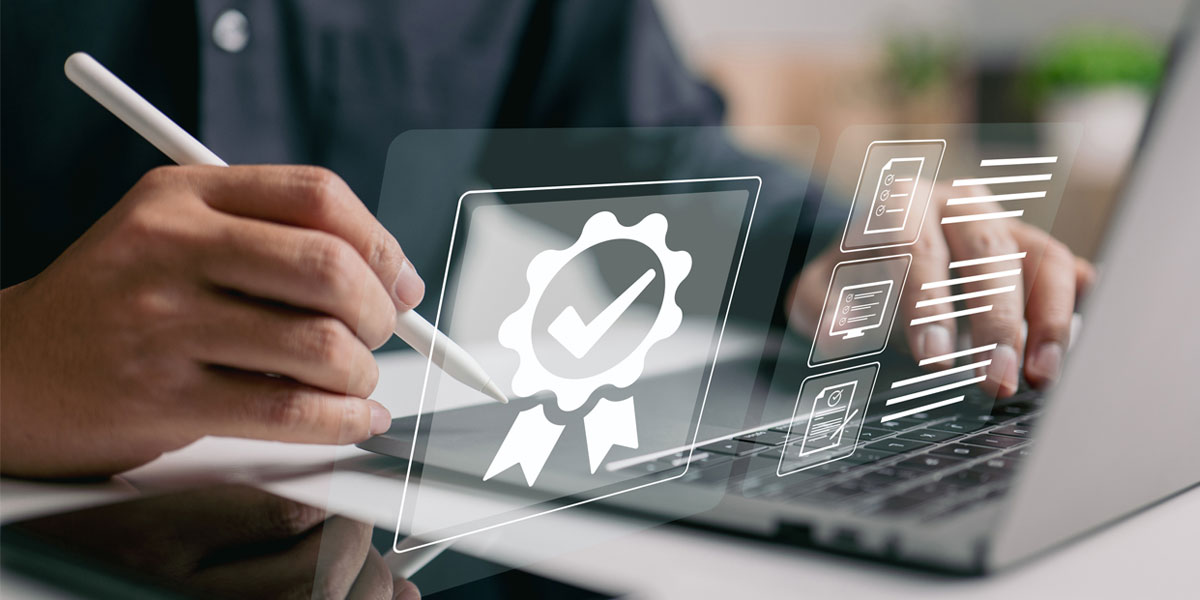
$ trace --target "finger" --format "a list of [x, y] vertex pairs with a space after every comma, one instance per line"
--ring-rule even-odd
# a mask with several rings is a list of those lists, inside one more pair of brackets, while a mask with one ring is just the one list
[[420, 600], [421, 596], [420, 592], [416, 585], [409, 581], [401, 579], [397, 579], [393, 582], [394, 600]]
[[1024, 372], [1030, 383], [1039, 387], [1052, 383], [1058, 376], [1065, 351], [1069, 344], [1071, 320], [1075, 305], [1078, 274], [1074, 255], [1067, 247], [1039, 229], [1032, 227], [1020, 227], [1015, 230], [1020, 247], [1027, 252], [1024, 272], [1026, 285], [1029, 289], [1026, 310], [1028, 333]]
[[302, 443], [341, 444], [356, 443], [388, 430], [392, 418], [386, 408], [373, 400], [335, 394], [276, 377], [213, 368], [201, 384], [191, 391], [192, 422], [203, 434]]
[[232, 214], [323, 231], [337, 236], [350, 243], [368, 263], [403, 311], [419, 304], [424, 294], [424, 283], [406, 258], [398, 242], [373, 216], [341, 178], [327, 169], [304, 166], [236, 166], [227, 168], [215, 167], [195, 167], [194, 187], [207, 204], [218, 210]]
[[[905, 285], [901, 315], [908, 324], [907, 337], [910, 349], [917, 359], [923, 360], [952, 353], [955, 347], [956, 325], [953, 319], [939, 317], [955, 311], [949, 286], [938, 285], [949, 278], [950, 251], [939, 224], [940, 217], [937, 211], [927, 211], [928, 217], [921, 235], [912, 249], [912, 263]], [[945, 366], [945, 360], [933, 363], [927, 363], [927, 367]]]
[[284, 550], [253, 555], [253, 547], [241, 549], [252, 555], [243, 559], [230, 561], [199, 571], [192, 581], [195, 586], [211, 591], [244, 597], [299, 598], [345, 598], [359, 571], [370, 548], [370, 526], [341, 517], [332, 517], [300, 536]]
[[[244, 544], [257, 544], [291, 538], [319, 524], [326, 518], [323, 510], [288, 500], [247, 485], [231, 484], [216, 487], [138, 498], [125, 503], [97, 507], [30, 524], [37, 531], [69, 540], [79, 548], [107, 552], [118, 563], [143, 567], [154, 573], [179, 573], [191, 570], [215, 549]], [[160, 549], [167, 543], [172, 551], [146, 558], [146, 548]], [[125, 542], [114, 547], [111, 542], [115, 538]]]
[[[1023, 288], [1020, 273], [1022, 261], [1018, 258], [1008, 260], [963, 266], [954, 269], [952, 279], [981, 276], [988, 278], [962, 283], [962, 293], [970, 295], [963, 300], [967, 310], [978, 310], [969, 316], [973, 343], [975, 346], [997, 344], [990, 353], [989, 363], [981, 368], [987, 378], [982, 384], [985, 390], [1000, 397], [1007, 397], [1016, 392], [1018, 384], [1018, 357], [1022, 354]], [[994, 258], [1018, 253], [1019, 249], [1007, 223], [992, 220], [952, 223], [943, 227], [954, 261]]]
[[347, 597], [354, 600], [391, 600], [394, 596], [394, 581], [392, 575], [383, 559], [372, 547], [367, 553], [364, 563], [351, 587]]
[[[326, 522], [322, 532], [320, 553], [317, 561], [314, 582], [314, 596], [322, 598], [351, 598], [351, 591], [362, 583], [361, 594], [353, 597], [370, 598], [389, 598], [391, 594], [391, 576], [380, 558], [377, 563], [371, 561], [372, 555], [379, 558], [371, 546], [372, 525], [340, 517], [333, 517]], [[386, 594], [381, 593], [385, 588]]]
[[378, 367], [370, 350], [338, 319], [260, 303], [215, 291], [200, 296], [192, 328], [183, 336], [192, 357], [200, 362], [252, 372], [283, 375], [302, 383], [331, 392], [365, 398], [372, 392], [378, 380]]
[[353, 247], [343, 240], [327, 233], [226, 215], [222, 220], [216, 236], [206, 246], [201, 265], [205, 277], [215, 285], [239, 291], [246, 294], [332, 315], [347, 325], [372, 348], [378, 347], [388, 340], [395, 325], [396, 308], [390, 296], [371, 269]]
[[1096, 277], [1096, 272], [1094, 266], [1086, 260], [1080, 257], [1075, 257], [1076, 289], [1076, 300], [1077, 304], [1082, 301], [1091, 289], [1094, 284]]
[[836, 247], [831, 247], [809, 264], [805, 266], [793, 281], [789, 294], [788, 305], [788, 322], [790, 327], [801, 334], [815, 338], [815, 334], [829, 281], [840, 254]]

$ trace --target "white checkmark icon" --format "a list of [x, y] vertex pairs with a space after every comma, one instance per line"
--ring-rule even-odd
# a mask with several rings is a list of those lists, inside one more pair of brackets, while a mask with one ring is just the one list
[[548, 332], [576, 358], [581, 358], [589, 352], [603, 336], [627, 310], [633, 302], [655, 278], [655, 270], [649, 269], [589, 323], [585, 324], [573, 306], [568, 306], [549, 325]]

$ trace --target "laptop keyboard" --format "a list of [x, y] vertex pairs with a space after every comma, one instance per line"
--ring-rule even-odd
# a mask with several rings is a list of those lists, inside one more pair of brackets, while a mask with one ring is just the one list
[[[776, 471], [786, 436], [786, 427], [767, 429], [695, 448], [689, 468], [681, 481], [709, 485], [727, 483], [731, 473], [741, 474], [741, 487], [746, 495], [781, 501], [831, 505], [860, 514], [875, 514], [928, 519], [948, 515], [1002, 495], [1007, 489], [1016, 465], [1028, 454], [1030, 429], [1039, 412], [1035, 393], [1025, 393], [987, 415], [971, 418], [949, 417], [934, 418], [926, 413], [863, 427], [855, 453], [849, 457], [779, 478]], [[643, 466], [649, 471], [676, 466], [688, 460], [683, 454]]]

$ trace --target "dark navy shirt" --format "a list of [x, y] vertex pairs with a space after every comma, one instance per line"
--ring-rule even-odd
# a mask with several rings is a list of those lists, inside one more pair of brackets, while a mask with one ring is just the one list
[[[723, 115], [720, 96], [689, 73], [667, 39], [649, 0], [406, 0], [402, 2], [202, 0], [194, 4], [153, 0], [58, 1], [6, 0], [0, 8], [2, 145], [0, 276], [5, 287], [36, 275], [121, 197], [147, 169], [170, 162], [65, 79], [61, 64], [72, 51], [88, 51], [230, 163], [296, 163], [322, 165], [339, 173], [370, 208], [377, 204], [387, 148], [394, 136], [409, 129], [519, 127], [610, 127], [719, 124]], [[396, 234], [418, 270], [433, 273], [446, 252], [446, 235], [452, 215], [413, 205], [409, 229]], [[214, 42], [213, 25], [231, 7], [247, 16], [249, 39], [243, 48], [231, 53]], [[804, 195], [779, 167], [721, 148], [730, 161], [754, 161], [753, 173], [777, 172], [763, 195], [798, 202]]]

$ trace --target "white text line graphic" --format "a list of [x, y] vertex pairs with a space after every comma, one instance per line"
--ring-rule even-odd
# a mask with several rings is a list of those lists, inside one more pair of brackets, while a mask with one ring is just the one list
[[1000, 211], [988, 212], [966, 215], [952, 216], [941, 218], [941, 224], [948, 224], [989, 220], [1008, 218], [1014, 218], [1022, 216], [1024, 212], [1023, 210], [1013, 210], [1011, 211]]
[[963, 277], [955, 278], [946, 280], [923, 283], [920, 288], [923, 290], [932, 289], [987, 280], [1019, 275], [1022, 269], [1014, 269]]
[[990, 365], [992, 361], [990, 358], [985, 360], [950, 368], [894, 382], [891, 386], [892, 389], [931, 380], [980, 367]]
[[952, 269], [971, 266], [1022, 259], [1026, 257], [1026, 252], [1015, 253], [981, 258], [953, 261], [948, 264], [948, 269]]
[[965, 399], [964, 395], [953, 398], [936, 402], [926, 405], [887, 415], [881, 418], [881, 423], [887, 422], [905, 417], [925, 411], [930, 410], [957, 403]]
[[1003, 159], [983, 159], [980, 163], [980, 167], [999, 166], [1029, 165], [1031, 164], [1052, 164], [1057, 162], [1058, 156], [1045, 156], [1041, 157], [1007, 158]]
[[957, 197], [948, 199], [946, 203], [949, 206], [978, 204], [985, 203], [1011, 201], [1033, 199], [1037, 199], [1046, 197], [1046, 191], [1040, 191], [1036, 192], [1030, 192], [1003, 194]]
[[920, 361], [919, 366], [947, 361], [962, 357], [980, 353], [992, 350], [998, 346], [995, 343], [985, 345], [937, 356], [927, 358]]
[[1018, 183], [1042, 181], [1049, 181], [1052, 177], [1051, 173], [1040, 174], [1009, 176], [991, 177], [960, 179], [953, 180], [952, 186], [956, 187], [980, 185], [992, 185], [1010, 183]]
[[887, 400], [885, 405], [889, 406], [905, 402], [911, 400], [936, 394], [953, 389], [964, 387], [985, 381], [988, 377], [984, 375], [936, 387]]
[[957, 311], [913, 319], [910, 323], [910, 326], [914, 326], [934, 322], [953, 319], [964, 316], [990, 311], [994, 305], [986, 305], [979, 307], [965, 309]]
[[952, 303], [957, 301], [1000, 294], [1015, 291], [1015, 286], [1009, 286], [964, 293], [918, 301], [915, 305], [916, 308], [922, 308], [942, 304]]

